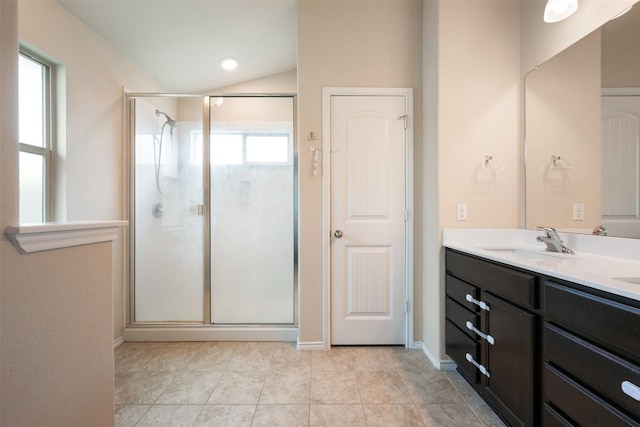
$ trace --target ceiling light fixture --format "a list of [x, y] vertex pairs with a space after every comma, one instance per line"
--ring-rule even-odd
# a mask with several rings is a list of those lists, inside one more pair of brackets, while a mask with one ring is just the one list
[[547, 23], [553, 23], [561, 21], [567, 18], [576, 12], [578, 8], [578, 0], [548, 0], [545, 7], [544, 16], [544, 21]]
[[232, 70], [236, 68], [238, 64], [238, 62], [235, 58], [231, 57], [224, 57], [226, 58], [222, 58], [219, 62], [222, 68], [226, 70]]

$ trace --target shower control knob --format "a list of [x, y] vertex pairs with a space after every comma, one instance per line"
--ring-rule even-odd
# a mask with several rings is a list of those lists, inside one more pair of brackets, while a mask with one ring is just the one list
[[336, 230], [334, 233], [334, 236], [339, 239], [340, 238], [342, 238], [343, 234], [344, 233], [340, 230]]
[[153, 204], [152, 209], [152, 213], [155, 218], [161, 218], [163, 214], [164, 210], [163, 204], [161, 202], [157, 202]]

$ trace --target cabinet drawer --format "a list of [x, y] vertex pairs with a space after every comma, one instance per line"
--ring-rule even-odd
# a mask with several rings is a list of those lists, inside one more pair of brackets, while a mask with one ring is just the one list
[[478, 345], [476, 341], [472, 339], [455, 326], [451, 321], [446, 320], [446, 352], [457, 365], [463, 374], [473, 383], [477, 383], [477, 377], [478, 373], [476, 367], [466, 360], [466, 353], [471, 354], [474, 360], [478, 360]]
[[460, 305], [447, 296], [446, 301], [446, 317], [471, 338], [475, 340], [474, 332], [467, 328], [466, 323], [468, 320], [472, 323], [474, 327], [479, 328], [479, 316], [476, 314], [471, 312]]
[[544, 400], [570, 418], [573, 422], [585, 427], [591, 426], [596, 427], [640, 426], [638, 422], [627, 416], [611, 406], [551, 366], [545, 364], [544, 381]]
[[513, 302], [529, 307], [534, 308], [538, 308], [538, 301], [536, 281], [535, 275], [514, 270], [485, 261], [451, 251], [448, 251], [446, 259], [446, 270], [453, 275], [474, 285], [478, 285], [484, 289], [490, 290], [494, 293], [505, 297]]
[[550, 325], [545, 325], [544, 337], [545, 360], [557, 367], [570, 376], [578, 379], [582, 384], [598, 393], [635, 416], [640, 417], [640, 401], [633, 398], [623, 392], [622, 385], [626, 380], [632, 388], [634, 384], [640, 387], [640, 367], [630, 363], [565, 331]]
[[479, 310], [478, 306], [466, 300], [466, 295], [470, 295], [477, 300], [479, 296], [479, 289], [457, 278], [448, 274], [445, 276], [446, 288], [446, 294], [461, 305], [472, 311], [477, 311]]
[[546, 403], [543, 406], [543, 427], [574, 427], [572, 423], [564, 418], [564, 417], [552, 408]]
[[546, 282], [545, 289], [545, 314], [565, 323], [573, 328], [625, 352], [633, 358], [637, 358], [640, 354], [640, 309], [596, 296], [582, 291], [551, 282]]

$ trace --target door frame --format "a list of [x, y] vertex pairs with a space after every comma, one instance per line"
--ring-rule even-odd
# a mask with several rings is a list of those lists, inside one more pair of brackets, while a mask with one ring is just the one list
[[324, 87], [322, 100], [323, 124], [322, 166], [323, 176], [323, 223], [322, 227], [323, 245], [323, 339], [324, 349], [331, 349], [331, 248], [331, 227], [330, 218], [331, 208], [330, 204], [331, 188], [330, 184], [331, 178], [331, 96], [403, 96], [405, 100], [405, 110], [407, 114], [405, 138], [405, 208], [408, 213], [405, 223], [405, 296], [408, 306], [405, 318], [405, 348], [413, 348], [413, 320], [414, 316], [413, 291], [413, 149], [413, 88], [376, 88], [354, 87]]
[[[601, 224], [608, 229], [614, 228], [609, 235], [617, 237], [627, 237], [628, 227], [638, 226], [639, 222], [637, 218], [612, 219], [610, 218], [605, 219], [603, 214], [601, 211]], [[617, 88], [602, 88], [601, 93], [601, 99], [605, 97], [640, 97], [640, 88], [636, 87], [621, 87]]]

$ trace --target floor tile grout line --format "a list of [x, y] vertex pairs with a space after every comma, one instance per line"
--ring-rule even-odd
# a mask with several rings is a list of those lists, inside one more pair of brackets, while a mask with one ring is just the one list
[[[146, 404], [147, 408], [135, 423], [137, 426], [153, 407], [165, 405], [157, 402], [176, 381], [179, 375], [186, 372], [193, 372], [189, 370], [189, 362], [187, 361], [178, 366], [176, 370], [171, 370], [175, 367], [169, 365], [166, 369], [148, 371], [141, 366], [132, 372], [148, 373], [153, 372], [162, 372], [171, 374], [171, 380], [165, 387], [152, 404]], [[360, 403], [356, 405], [362, 412], [365, 417], [365, 423], [369, 424], [364, 411], [364, 407], [361, 384], [358, 380], [357, 359], [360, 356], [366, 359], [363, 366], [367, 368], [367, 362], [371, 362], [375, 365], [379, 365], [381, 361], [378, 356], [370, 358], [370, 354], [350, 351], [347, 359], [351, 362], [348, 371], [352, 371], [356, 379], [356, 384]], [[266, 381], [270, 374], [274, 373], [279, 370], [273, 367], [274, 356], [276, 357], [276, 347], [270, 347], [269, 366], [268, 364], [266, 371], [261, 371], [263, 375], [263, 380], [258, 398], [258, 402], [253, 406], [254, 410], [252, 416], [251, 423], [255, 421], [257, 410], [260, 405], [260, 400], [265, 389]], [[210, 398], [225, 372], [230, 372], [228, 362], [223, 371], [218, 370], [205, 372], [218, 372], [220, 373], [214, 385], [205, 402], [201, 404], [173, 404], [167, 403], [166, 405], [187, 405], [191, 406], [196, 405], [200, 406], [200, 410], [195, 418], [194, 425], [207, 406], [217, 405], [224, 406], [240, 406], [240, 403], [235, 403], [228, 405], [209, 403]], [[447, 381], [454, 389], [461, 400], [472, 412], [481, 425], [485, 427], [489, 425], [483, 421], [479, 413], [471, 405], [472, 401], [465, 397], [462, 392], [462, 385], [455, 381], [451, 375], [445, 375]], [[312, 355], [309, 362], [310, 364], [308, 374], [309, 382], [308, 389], [309, 393], [307, 402], [302, 405], [308, 409], [308, 417], [307, 422], [311, 424], [311, 407], [314, 406], [312, 399], [314, 367], [317, 361]], [[403, 387], [409, 395], [409, 399], [413, 408], [417, 410], [416, 398], [409, 392], [408, 382], [411, 375], [402, 375], [410, 372], [401, 369], [402, 365], [397, 365], [390, 371], [400, 376]], [[153, 353], [162, 352], [163, 347], [155, 347], [151, 349]], [[296, 403], [276, 404], [270, 406], [280, 406], [299, 405]], [[315, 406], [334, 406], [337, 404], [319, 403]], [[157, 353], [147, 360], [146, 366], [150, 360], [159, 358]], [[125, 400], [122, 404], [117, 406], [131, 406]], [[381, 402], [370, 406], [385, 405], [385, 402]], [[423, 426], [425, 422], [418, 410]], [[333, 366], [335, 372], [341, 371]], [[365, 369], [361, 372], [371, 371], [371, 369]], [[193, 356], [188, 360], [194, 360]], [[385, 372], [389, 372], [385, 369], [381, 370]], [[376, 355], [375, 351], [370, 353]], [[394, 405], [405, 405], [399, 403]], [[130, 372], [128, 370], [123, 373]]]
[[486, 425], [482, 419], [473, 407], [465, 397], [454, 383], [449, 376], [445, 375], [445, 376], [456, 392], [458, 393], [462, 400], [465, 404], [471, 411], [478, 420], [483, 427], [486, 427]]
[[145, 411], [136, 422], [134, 425], [134, 427], [137, 426], [144, 417], [149, 411], [153, 405], [148, 405], [148, 407]]

